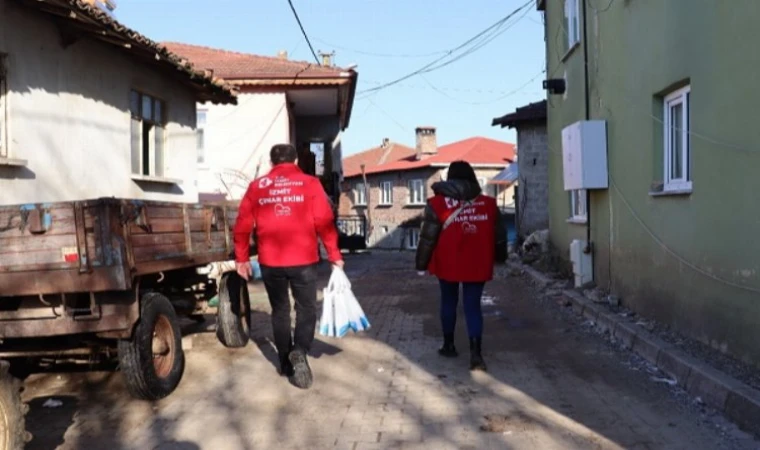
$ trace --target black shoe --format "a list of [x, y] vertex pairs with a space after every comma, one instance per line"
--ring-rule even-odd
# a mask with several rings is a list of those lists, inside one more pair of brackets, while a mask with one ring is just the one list
[[281, 376], [290, 378], [294, 376], [294, 369], [292, 364], [289, 360], [285, 360], [287, 361], [281, 363], [280, 374]]
[[444, 336], [444, 342], [442, 347], [438, 351], [439, 355], [446, 357], [453, 358], [458, 356], [458, 353], [455, 347], [454, 342], [454, 337], [453, 333], [445, 333]]
[[282, 353], [278, 353], [280, 365], [280, 371], [279, 372], [281, 376], [288, 377], [292, 377], [294, 373], [293, 366], [289, 358], [290, 353], [292, 350], [292, 345], [287, 352]]
[[481, 348], [482, 338], [470, 338], [470, 350], [471, 354], [470, 365], [470, 370], [475, 371], [487, 371], [487, 367], [485, 362], [482, 357]]
[[313, 382], [313, 376], [307, 360], [306, 354], [303, 350], [295, 349], [290, 353], [289, 358], [293, 368], [293, 374], [291, 377], [293, 384], [302, 389], [309, 389]]

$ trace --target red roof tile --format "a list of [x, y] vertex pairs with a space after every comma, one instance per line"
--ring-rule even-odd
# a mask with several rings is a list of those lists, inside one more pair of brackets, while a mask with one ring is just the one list
[[99, 7], [82, 0], [38, 0], [33, 2], [16, 0], [25, 6], [57, 18], [57, 23], [76, 28], [83, 34], [119, 48], [142, 62], [166, 67], [173, 76], [194, 88], [200, 101], [211, 101], [215, 103], [237, 103], [235, 89], [222, 81], [210, 76], [188, 64], [170, 50], [120, 23]]
[[386, 147], [380, 146], [361, 152], [343, 159], [343, 167], [344, 177], [351, 177], [361, 175], [361, 165], [365, 164], [365, 170], [369, 171], [387, 162], [393, 162], [415, 156], [415, 149], [400, 144], [389, 142]]
[[361, 174], [360, 163], [366, 164], [365, 173], [370, 174], [418, 169], [438, 165], [446, 165], [458, 160], [464, 160], [471, 164], [484, 165], [505, 166], [515, 160], [515, 148], [514, 144], [495, 140], [483, 137], [474, 137], [439, 147], [437, 154], [421, 160], [416, 160], [416, 150], [397, 144], [391, 144], [401, 148], [390, 152], [384, 160], [379, 160], [384, 153], [382, 147], [374, 148], [344, 159], [344, 177], [349, 178]]
[[169, 50], [186, 58], [197, 68], [213, 70], [214, 76], [229, 80], [242, 79], [321, 78], [338, 78], [346, 71], [342, 68], [320, 66], [314, 63], [230, 51], [202, 46], [171, 42], [163, 43]]

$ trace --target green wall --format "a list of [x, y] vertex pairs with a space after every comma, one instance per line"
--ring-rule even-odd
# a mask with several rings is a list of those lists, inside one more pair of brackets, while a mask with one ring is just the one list
[[[753, 235], [760, 227], [760, 141], [756, 109], [760, 101], [760, 88], [755, 81], [760, 65], [760, 26], [760, 0], [614, 0], [606, 11], [607, 1], [587, 0], [591, 119], [607, 119], [610, 189], [592, 192], [590, 205], [592, 237], [595, 248], [595, 280], [598, 286], [619, 295], [625, 305], [744, 360], [760, 365], [760, 239]], [[562, 181], [561, 129], [585, 117], [583, 59], [583, 46], [565, 57], [563, 0], [548, 0], [546, 14], [547, 74], [549, 78], [567, 77], [567, 94], [549, 96], [550, 196], [550, 226], [553, 244], [567, 256], [570, 240], [585, 238], [586, 226], [566, 223], [571, 209]], [[663, 154], [662, 95], [685, 83], [691, 84], [691, 164], [693, 188], [691, 195], [651, 196], [652, 184], [663, 180]]]

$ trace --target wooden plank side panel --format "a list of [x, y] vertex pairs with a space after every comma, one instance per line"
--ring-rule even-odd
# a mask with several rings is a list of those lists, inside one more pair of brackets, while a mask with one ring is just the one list
[[154, 261], [159, 261], [178, 258], [184, 258], [188, 257], [187, 253], [185, 250], [185, 243], [179, 244], [156, 245], [132, 248], [136, 264]]
[[179, 218], [183, 218], [182, 209], [182, 205], [170, 206], [160, 205], [156, 205], [148, 203], [145, 206], [146, 210], [146, 214], [148, 218], [149, 222], [154, 219]]
[[[24, 270], [35, 271], [79, 267], [78, 259], [66, 261], [65, 254], [77, 254], [77, 237], [73, 235], [35, 235], [16, 238], [6, 238], [0, 239], [0, 271], [17, 271]], [[89, 258], [93, 267], [104, 265], [103, 258], [103, 251], [101, 247], [99, 237], [91, 232], [86, 235], [86, 243]]]
[[[19, 206], [0, 207], [0, 238], [14, 238], [32, 235], [30, 234], [28, 226], [24, 226], [24, 217], [26, 213]], [[75, 230], [73, 204], [66, 204], [59, 206], [54, 206], [46, 210], [50, 215], [50, 226], [44, 235], [61, 235], [74, 234]]]
[[134, 235], [149, 234], [172, 233], [182, 233], [184, 230], [184, 226], [182, 216], [175, 218], [155, 218], [149, 219], [150, 230], [146, 230], [146, 229], [133, 223], [130, 223], [129, 228], [130, 234]]
[[106, 211], [104, 202], [84, 202], [82, 210], [83, 230], [80, 234], [84, 239], [81, 248], [78, 243], [74, 201], [46, 205], [41, 205], [42, 221], [45, 232], [31, 234], [28, 225], [24, 226], [25, 218], [28, 222], [28, 208], [37, 208], [32, 205], [19, 205], [0, 207], [0, 221], [3, 225], [0, 229], [0, 271], [9, 272], [41, 272], [56, 270], [79, 268], [79, 251], [85, 252], [81, 257], [86, 257], [90, 267], [104, 266], [101, 218]]
[[224, 231], [219, 231], [217, 232], [212, 232], [209, 237], [206, 233], [200, 232], [192, 233], [191, 236], [193, 250], [193, 254], [196, 255], [210, 253], [214, 254], [226, 251], [226, 243]]
[[131, 236], [130, 240], [133, 248], [146, 247], [158, 245], [185, 244], [184, 233], [159, 233], [157, 234], [139, 234]]

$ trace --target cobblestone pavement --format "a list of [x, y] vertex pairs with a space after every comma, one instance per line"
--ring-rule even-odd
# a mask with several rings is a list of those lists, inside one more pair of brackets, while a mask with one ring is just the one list
[[[27, 381], [26, 400], [32, 402], [27, 426], [36, 436], [29, 449], [242, 449], [384, 449], [388, 448], [485, 449], [760, 449], [759, 443], [664, 383], [658, 383], [648, 367], [598, 337], [585, 332], [575, 318], [561, 314], [559, 306], [540, 300], [521, 278], [499, 278], [487, 287], [485, 300], [486, 328], [484, 355], [489, 365], [489, 373], [469, 373], [463, 319], [458, 324], [460, 358], [451, 360], [438, 357], [437, 287], [434, 279], [415, 275], [409, 254], [352, 255], [347, 262], [355, 292], [374, 325], [368, 333], [343, 339], [318, 338], [311, 362], [316, 377], [313, 389], [301, 391], [276, 374], [267, 303], [260, 291], [255, 290], [253, 344], [238, 350], [223, 349], [212, 333], [202, 332], [188, 337], [187, 366], [181, 385], [169, 398], [155, 404], [130, 400], [118, 373], [56, 374], [35, 375]], [[58, 408], [42, 407], [50, 398], [63, 402]]]

